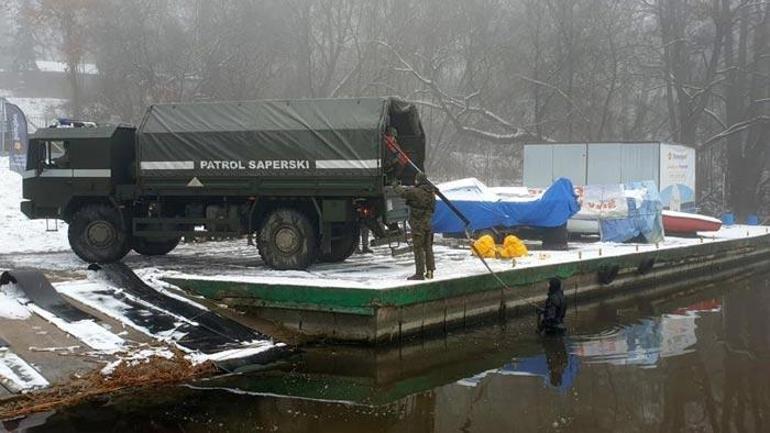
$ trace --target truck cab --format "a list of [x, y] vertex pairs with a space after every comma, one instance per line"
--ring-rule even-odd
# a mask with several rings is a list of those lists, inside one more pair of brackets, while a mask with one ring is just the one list
[[73, 213], [82, 201], [107, 200], [115, 191], [116, 185], [133, 183], [133, 171], [130, 163], [134, 157], [134, 128], [127, 125], [106, 125], [91, 127], [43, 128], [30, 136], [28, 149], [26, 170], [23, 174], [23, 198], [26, 200], [21, 203], [21, 210], [28, 218], [35, 219], [46, 218], [61, 219], [69, 223]]

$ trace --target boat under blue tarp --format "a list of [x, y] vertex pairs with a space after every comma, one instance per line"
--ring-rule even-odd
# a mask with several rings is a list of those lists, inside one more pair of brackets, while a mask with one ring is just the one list
[[[564, 178], [558, 178], [546, 191], [540, 199], [528, 201], [480, 200], [452, 200], [452, 202], [471, 222], [470, 228], [474, 231], [497, 227], [509, 227], [524, 226], [550, 228], [566, 225], [567, 220], [579, 211], [580, 207], [571, 180]], [[459, 233], [465, 230], [463, 222], [441, 201], [437, 201], [433, 221], [433, 228], [435, 233]]]

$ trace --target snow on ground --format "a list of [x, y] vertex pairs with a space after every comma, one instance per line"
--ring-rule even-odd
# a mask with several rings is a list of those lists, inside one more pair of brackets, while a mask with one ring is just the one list
[[47, 387], [49, 383], [38, 371], [18, 356], [6, 348], [0, 348], [0, 382], [12, 391], [18, 392]]
[[[386, 247], [375, 248], [375, 255], [355, 255], [342, 264], [317, 264], [305, 271], [276, 271], [262, 267], [229, 267], [207, 266], [202, 263], [186, 267], [178, 265], [166, 269], [166, 276], [171, 277], [218, 281], [235, 281], [259, 284], [280, 285], [298, 285], [320, 287], [336, 287], [370, 289], [384, 289], [401, 286], [423, 284], [419, 281], [405, 281], [406, 277], [414, 273], [413, 259], [411, 254], [391, 258]], [[566, 251], [531, 250], [527, 256], [516, 259], [515, 264], [510, 260], [486, 259], [493, 270], [498, 271], [562, 263], [567, 263], [604, 256], [615, 256], [659, 249], [668, 249], [704, 243], [719, 242], [751, 236], [767, 235], [770, 228], [762, 226], [748, 226], [736, 225], [723, 228], [717, 232], [702, 233], [700, 238], [687, 238], [669, 237], [661, 244], [570, 243], [570, 248]], [[470, 250], [438, 245], [434, 248], [437, 267], [435, 280], [445, 280], [480, 274], [488, 272], [480, 260], [470, 254]]]
[[[10, 170], [8, 157], [1, 156], [0, 161], [0, 254], [24, 252], [48, 252], [66, 250], [70, 248], [67, 239], [67, 226], [59, 220], [58, 225], [58, 232], [46, 232], [46, 220], [29, 220], [20, 210], [20, 203], [22, 199], [22, 179], [20, 175]], [[52, 226], [58, 222], [52, 220], [48, 222]]]
[[110, 354], [125, 350], [125, 341], [94, 321], [89, 319], [73, 322], [69, 322], [42, 308], [31, 302], [15, 284], [6, 284], [0, 290], [0, 317], [15, 320], [23, 320], [28, 318], [34, 313], [91, 348], [104, 353]]
[[30, 317], [31, 313], [19, 300], [23, 298], [18, 289], [12, 284], [2, 286], [0, 293], [0, 318], [15, 320], [24, 320]]
[[174, 357], [174, 353], [167, 348], [163, 347], [151, 347], [153, 348], [140, 349], [123, 356], [119, 356], [117, 360], [111, 362], [104, 366], [100, 371], [102, 375], [109, 376], [114, 372], [115, 368], [124, 363], [130, 366], [132, 366], [148, 362], [153, 358], [160, 358], [171, 359]]
[[103, 327], [91, 319], [86, 319], [74, 322], [68, 322], [48, 311], [31, 303], [26, 307], [66, 333], [71, 335], [86, 345], [103, 353], [110, 354], [122, 351], [126, 349], [124, 340]]
[[[66, 62], [62, 62], [53, 60], [36, 60], [36, 65], [41, 72], [57, 72], [62, 73], [69, 72], [69, 68]], [[95, 64], [89, 63], [82, 63], [77, 66], [78, 73], [92, 75], [98, 74], [98, 68]]]

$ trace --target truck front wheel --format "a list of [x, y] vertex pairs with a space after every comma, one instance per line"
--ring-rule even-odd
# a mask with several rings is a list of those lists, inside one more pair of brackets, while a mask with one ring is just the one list
[[165, 240], [152, 240], [144, 238], [134, 238], [132, 246], [137, 253], [147, 256], [155, 256], [164, 255], [174, 250], [179, 243], [181, 239], [179, 236]]
[[71, 247], [75, 254], [83, 260], [90, 263], [107, 263], [117, 261], [123, 258], [130, 249], [130, 242], [119, 211], [111, 206], [99, 204], [85, 205], [75, 212], [68, 229], [68, 239]]
[[271, 212], [262, 225], [259, 235], [258, 242], [259, 253], [266, 264], [273, 269], [284, 270], [304, 270], [316, 261], [318, 254], [318, 243], [316, 230], [311, 220], [303, 213], [297, 210], [288, 208], [280, 208]]

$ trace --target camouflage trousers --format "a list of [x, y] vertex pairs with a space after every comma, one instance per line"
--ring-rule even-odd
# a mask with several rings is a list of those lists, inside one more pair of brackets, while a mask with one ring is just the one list
[[424, 275], [426, 271], [435, 271], [435, 265], [433, 251], [433, 234], [432, 230], [414, 230], [412, 234], [416, 271], [416, 275]]

